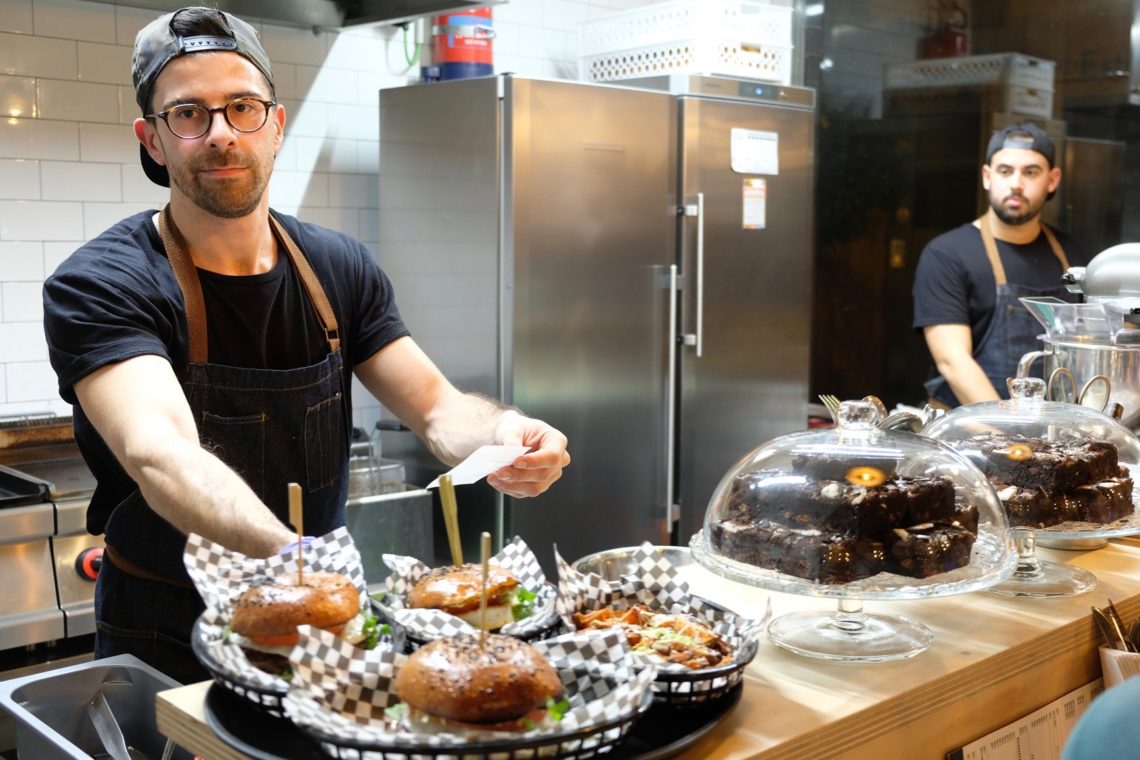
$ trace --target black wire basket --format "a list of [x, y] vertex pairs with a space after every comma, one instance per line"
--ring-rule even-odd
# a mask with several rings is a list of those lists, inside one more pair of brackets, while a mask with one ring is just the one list
[[427, 760], [431, 758], [442, 760], [526, 760], [575, 760], [594, 757], [617, 746], [625, 739], [634, 723], [648, 712], [653, 703], [652, 693], [646, 690], [644, 698], [635, 712], [589, 726], [576, 731], [542, 736], [445, 745], [429, 744], [416, 745], [411, 743], [387, 744], [351, 740], [314, 728], [301, 726], [301, 730], [320, 744], [322, 750], [331, 757], [346, 760]]
[[659, 671], [653, 683], [653, 695], [655, 704], [665, 704], [676, 707], [698, 707], [723, 698], [742, 681], [745, 667], [753, 660], [760, 644], [757, 639], [752, 639], [739, 648], [735, 653], [732, 661], [727, 664], [685, 672]]
[[[192, 650], [199, 662], [210, 674], [214, 681], [240, 697], [276, 717], [287, 718], [282, 701], [289, 687], [282, 679], [276, 679], [281, 682], [272, 686], [267, 686], [228, 667], [217, 659], [210, 646], [216, 638], [206, 630], [207, 624], [201, 615], [194, 625], [191, 636]], [[403, 627], [387, 618], [373, 602], [370, 610], [381, 619], [381, 623], [389, 626], [391, 632], [381, 635], [380, 643], [401, 652], [406, 646], [406, 637]]]

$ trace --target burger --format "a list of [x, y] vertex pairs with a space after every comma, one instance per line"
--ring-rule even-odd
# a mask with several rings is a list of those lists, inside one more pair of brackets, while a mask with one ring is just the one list
[[[481, 613], [480, 606], [483, 587], [483, 572], [480, 564], [463, 564], [465, 565], [437, 568], [421, 578], [410, 590], [407, 597], [408, 606], [412, 608], [435, 608], [459, 617], [476, 628], [480, 627]], [[495, 563], [489, 563], [487, 582], [486, 630], [494, 631], [511, 622], [527, 617], [533, 613], [534, 593], [522, 588], [519, 579], [508, 570]]]
[[244, 650], [254, 666], [275, 674], [287, 676], [289, 671], [288, 654], [298, 641], [297, 626], [308, 625], [335, 633], [351, 643], [370, 648], [378, 641], [381, 630], [378, 618], [361, 610], [359, 593], [350, 579], [343, 574], [328, 572], [305, 572], [301, 584], [295, 575], [282, 576], [271, 582], [250, 587], [238, 598], [230, 624], [233, 638]]
[[415, 726], [474, 728], [492, 730], [524, 730], [542, 722], [552, 710], [557, 718], [568, 705], [562, 698], [563, 685], [557, 672], [533, 646], [513, 637], [489, 633], [482, 647], [478, 636], [464, 635], [433, 641], [414, 652], [399, 671], [395, 681], [396, 694], [407, 707], [407, 716]]

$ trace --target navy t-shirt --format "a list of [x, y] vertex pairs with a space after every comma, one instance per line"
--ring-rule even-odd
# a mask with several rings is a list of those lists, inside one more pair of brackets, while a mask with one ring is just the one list
[[[99, 484], [88, 515], [88, 528], [97, 533], [112, 509], [136, 488], [78, 406], [73, 385], [99, 367], [141, 355], [157, 355], [166, 358], [180, 377], [188, 365], [188, 333], [183, 298], [152, 218], [155, 212], [149, 211], [126, 218], [80, 248], [60, 266], [44, 285], [44, 319], [51, 363], [58, 376], [60, 396], [73, 405], [77, 444]], [[283, 250], [271, 272], [248, 276], [226, 276], [199, 269], [207, 317], [208, 362], [247, 368], [288, 369], [314, 364], [327, 356], [328, 343], [294, 269]], [[395, 304], [392, 285], [363, 245], [346, 235], [273, 212], [310, 263], [336, 314], [345, 366], [353, 368], [396, 339], [409, 334]], [[351, 419], [351, 382], [347, 382], [342, 399], [347, 419]]]
[[[925, 326], [944, 324], [965, 324], [971, 327], [973, 346], [977, 347], [989, 326], [996, 302], [996, 281], [982, 241], [980, 230], [970, 222], [936, 237], [924, 248], [918, 263], [913, 287], [914, 319], [913, 326], [920, 334]], [[1032, 243], [1016, 244], [996, 240], [997, 248], [1008, 283], [1040, 288], [1062, 287], [1063, 269], [1043, 232]], [[1070, 236], [1054, 228], [1054, 233], [1071, 266], [1085, 266], [1088, 261], [1086, 254]]]

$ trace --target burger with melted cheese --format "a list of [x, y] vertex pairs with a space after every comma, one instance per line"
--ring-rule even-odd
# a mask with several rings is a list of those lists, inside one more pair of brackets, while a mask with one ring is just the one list
[[563, 685], [557, 672], [534, 647], [516, 638], [498, 634], [488, 634], [482, 647], [478, 636], [464, 635], [433, 641], [412, 653], [397, 675], [394, 687], [400, 699], [407, 707], [408, 718], [416, 725], [427, 725], [434, 728], [460, 727], [499, 730], [521, 730], [542, 722], [548, 710], [557, 709], [559, 717], [565, 705], [556, 705], [563, 695]]
[[[456, 616], [476, 627], [480, 627], [480, 602], [483, 586], [482, 565], [470, 563], [457, 567], [453, 566], [437, 568], [421, 578], [408, 593], [407, 601], [410, 608], [435, 608]], [[494, 631], [515, 620], [524, 618], [533, 612], [531, 603], [535, 597], [534, 593], [522, 588], [517, 577], [498, 564], [489, 563], [487, 585], [486, 630]]]

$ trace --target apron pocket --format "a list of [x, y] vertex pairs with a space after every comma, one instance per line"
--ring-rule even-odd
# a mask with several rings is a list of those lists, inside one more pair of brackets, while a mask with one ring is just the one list
[[265, 498], [265, 445], [267, 417], [264, 413], [230, 417], [203, 412], [199, 432], [202, 446], [220, 459], [235, 471], [264, 502]]
[[305, 423], [305, 454], [307, 469], [307, 488], [312, 492], [330, 485], [338, 478], [342, 470], [340, 453], [345, 447], [344, 439], [345, 435], [341, 400], [343, 395], [338, 392], [331, 397], [307, 409]]

